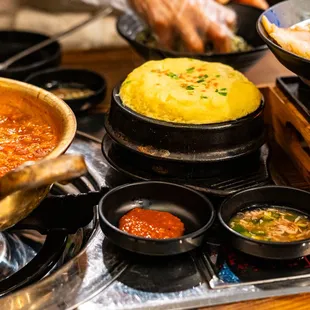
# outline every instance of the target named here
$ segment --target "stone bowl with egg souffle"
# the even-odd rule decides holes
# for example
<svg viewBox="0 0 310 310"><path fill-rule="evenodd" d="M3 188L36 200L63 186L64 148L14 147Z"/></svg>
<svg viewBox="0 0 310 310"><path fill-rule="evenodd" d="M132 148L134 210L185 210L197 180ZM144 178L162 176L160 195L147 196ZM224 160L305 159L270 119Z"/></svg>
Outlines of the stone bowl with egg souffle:
<svg viewBox="0 0 310 310"><path fill-rule="evenodd" d="M255 85L239 72L228 66L220 63L212 63L186 58L168 58L163 60L151 61L145 63L131 72L123 82L113 89L110 111L105 123L108 139L139 156L153 160L176 162L191 164L207 164L222 163L248 156L259 149L264 143L264 124L263 117L264 101L262 95Z"/></svg>

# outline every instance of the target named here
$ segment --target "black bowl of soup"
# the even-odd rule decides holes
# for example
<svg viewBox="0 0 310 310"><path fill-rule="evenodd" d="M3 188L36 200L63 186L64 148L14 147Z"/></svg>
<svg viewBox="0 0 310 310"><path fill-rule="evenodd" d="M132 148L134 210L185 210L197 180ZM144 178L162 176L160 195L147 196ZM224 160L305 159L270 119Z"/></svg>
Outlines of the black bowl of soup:
<svg viewBox="0 0 310 310"><path fill-rule="evenodd" d="M310 193L305 191L289 187L275 186L268 186L249 189L238 193L232 196L223 202L219 210L218 215L220 221L226 232L225 240L229 244L240 251L253 256L270 259L293 259L305 256L310 254Z"/></svg>
<svg viewBox="0 0 310 310"><path fill-rule="evenodd" d="M106 94L107 84L104 78L97 73L89 70L81 69L59 68L46 70L31 74L26 80L26 82L45 89L57 96L68 104L74 112L78 112L85 111L95 106L103 101Z"/></svg>

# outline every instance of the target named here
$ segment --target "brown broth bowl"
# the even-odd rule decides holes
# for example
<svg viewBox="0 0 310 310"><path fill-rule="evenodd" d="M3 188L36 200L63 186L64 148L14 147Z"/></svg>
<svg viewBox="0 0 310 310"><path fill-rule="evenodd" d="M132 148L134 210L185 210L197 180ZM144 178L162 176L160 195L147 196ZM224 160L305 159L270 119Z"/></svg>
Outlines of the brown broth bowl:
<svg viewBox="0 0 310 310"><path fill-rule="evenodd" d="M107 83L104 77L97 73L96 72L84 69L60 68L50 69L37 72L29 76L26 80L26 82L45 89L49 91L55 88L66 86L78 85L83 88L86 88L92 91L92 93L84 97L68 99L63 99L75 113L83 112L94 107L102 102L106 95L107 87Z"/></svg>

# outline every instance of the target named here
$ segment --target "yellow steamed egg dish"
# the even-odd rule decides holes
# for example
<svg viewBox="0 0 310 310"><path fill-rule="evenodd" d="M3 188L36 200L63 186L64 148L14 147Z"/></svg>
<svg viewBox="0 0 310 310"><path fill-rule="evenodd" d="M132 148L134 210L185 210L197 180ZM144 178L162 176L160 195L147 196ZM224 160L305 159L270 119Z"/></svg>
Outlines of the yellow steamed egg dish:
<svg viewBox="0 0 310 310"><path fill-rule="evenodd" d="M255 85L251 82L242 74L231 67L220 63L208 62L186 58L175 58L171 59L167 59L155 61L148 61L131 72L121 86L120 95L123 105L129 108L137 113L150 118L162 121L187 124L209 124L235 120L243 117L253 112L259 108L262 98L261 94Z"/></svg>

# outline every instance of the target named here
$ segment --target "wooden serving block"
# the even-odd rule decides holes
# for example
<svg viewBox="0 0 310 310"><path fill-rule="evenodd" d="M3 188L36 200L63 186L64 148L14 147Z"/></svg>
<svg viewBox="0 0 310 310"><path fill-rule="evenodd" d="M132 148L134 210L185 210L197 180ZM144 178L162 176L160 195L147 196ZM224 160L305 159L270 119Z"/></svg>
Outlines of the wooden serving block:
<svg viewBox="0 0 310 310"><path fill-rule="evenodd" d="M275 141L289 157L302 176L305 181L310 185L310 124L306 119L288 99L280 89L273 85L258 85L265 99L265 120L268 130L268 135L269 141ZM284 170L286 167L282 167Z"/></svg>

